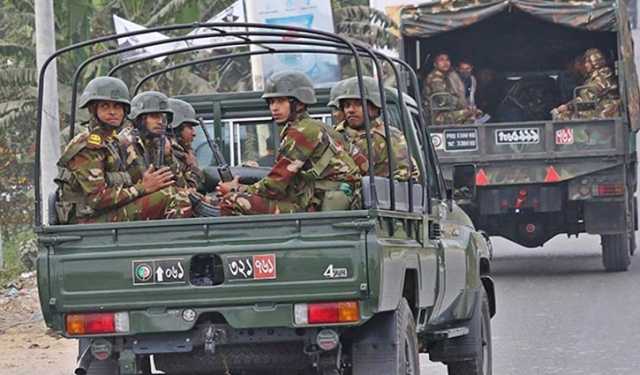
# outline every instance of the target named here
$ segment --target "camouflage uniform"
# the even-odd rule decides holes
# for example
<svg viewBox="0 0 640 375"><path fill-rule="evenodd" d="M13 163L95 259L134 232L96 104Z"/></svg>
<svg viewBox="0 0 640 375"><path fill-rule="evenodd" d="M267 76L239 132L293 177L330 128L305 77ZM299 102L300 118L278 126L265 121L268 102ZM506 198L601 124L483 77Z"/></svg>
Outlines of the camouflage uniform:
<svg viewBox="0 0 640 375"><path fill-rule="evenodd" d="M377 176L388 177L390 165L386 148L387 138L383 123L380 118L376 118L371 125L371 134L373 149L372 153L374 174ZM389 127L391 135L391 146L394 169L393 174L393 178L398 180L405 181L411 177L410 170L409 154L406 140L401 131L394 127ZM355 146L358 150L367 150L366 130L364 128L360 129L353 129L344 121L335 126L336 131L340 133ZM368 170L364 170L362 174L368 174Z"/></svg>
<svg viewBox="0 0 640 375"><path fill-rule="evenodd" d="M150 194L145 194L142 182L133 180L126 171L120 154L115 130L99 123L95 116L91 116L90 131L83 132L74 137L66 147L58 163L59 174L55 181L59 185L56 209L59 221L64 224L108 222L156 219L190 216L190 204L183 206L172 197L176 190L172 188L163 189ZM92 100L104 100L120 102L129 107L128 89L122 81L109 77L99 77L89 83L80 100L80 107L85 109Z"/></svg>
<svg viewBox="0 0 640 375"><path fill-rule="evenodd" d="M465 110L464 101L456 93L451 84L446 74L434 69L426 78L422 95L423 99L423 106L426 112L431 114L433 125L454 124L466 124L474 122L474 112ZM433 103L434 108L431 108Z"/></svg>
<svg viewBox="0 0 640 375"><path fill-rule="evenodd" d="M185 177L181 170L177 161L172 152L164 152L164 157L162 161L158 160L160 153L160 148L162 143L162 136L146 136L146 130L144 124L142 124L140 116L149 113L163 113L171 115L172 113L168 106L168 99L165 95L158 92L148 91L137 95L132 101L133 108L130 117L131 120L138 123L133 127L128 127L121 131L118 137L125 156L125 167L133 181L141 180L144 173L152 164L157 168L165 167L169 167L175 178L176 187L181 188L187 188L187 182ZM165 137L165 142L169 141Z"/></svg>
<svg viewBox="0 0 640 375"><path fill-rule="evenodd" d="M554 113L554 119L559 120L604 118L607 118L619 116L619 110L620 102L617 81L615 76L610 68L605 65L605 60L603 55L598 49L590 49L585 52L585 60L591 63L593 70L589 74L582 86L587 86L577 90L576 98L565 104L570 108L566 111L558 113ZM590 107L583 109L580 108L581 103L594 103Z"/></svg>
<svg viewBox="0 0 640 375"><path fill-rule="evenodd" d="M172 122L167 126L172 130L169 132L172 151L173 155L177 164L177 168L180 174L184 177L187 187L198 190L201 189L204 183L204 175L201 169L198 167L196 158L191 144L184 141L181 136L182 128L185 123L194 126L199 126L200 124L196 119L196 113L192 106L188 103L181 100L169 98L169 107L174 112Z"/></svg>
<svg viewBox="0 0 640 375"><path fill-rule="evenodd" d="M331 136L331 131L321 122L310 118L307 113L298 113L296 120L287 122L280 132L281 143L276 158L276 162L267 176L256 183L247 187L245 191L228 193L223 199L220 206L222 215L265 214L290 213L331 209L327 202L341 201L342 208L356 208L360 203L359 193L361 177L358 167L339 141ZM267 84L263 98L282 97L289 97L293 109L296 100L305 104L312 104L317 102L311 81L302 73L284 72L275 75Z"/></svg>
<svg viewBox="0 0 640 375"><path fill-rule="evenodd" d="M379 117L372 120L370 131L373 150L372 152L374 175L388 177L391 165L396 166L392 174L394 179L406 181L412 178L410 156L406 140L401 131L389 125L390 137L387 137L382 119ZM352 149L361 150L368 160L366 129L364 125L357 129L351 128L346 120L336 125L335 129L347 143L352 144ZM336 98L337 103L349 99L361 99L357 77L353 77L340 82L341 91ZM370 77L363 77L363 81L366 99L379 109L382 105L377 81ZM389 160L386 147L387 139L391 139L391 161ZM418 172L413 162L414 170L413 177L418 177ZM368 174L368 169L360 169L364 176ZM361 167L368 168L368 163L358 163ZM355 161L359 161L358 156L352 155ZM366 104L362 110L367 110Z"/></svg>

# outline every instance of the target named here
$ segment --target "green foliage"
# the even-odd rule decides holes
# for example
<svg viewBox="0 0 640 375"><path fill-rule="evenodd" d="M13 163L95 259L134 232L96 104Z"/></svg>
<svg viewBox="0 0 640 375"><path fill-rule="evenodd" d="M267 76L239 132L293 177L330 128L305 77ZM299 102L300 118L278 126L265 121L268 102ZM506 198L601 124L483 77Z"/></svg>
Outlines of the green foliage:
<svg viewBox="0 0 640 375"><path fill-rule="evenodd" d="M0 287L18 278L19 274L26 271L26 270L20 259L20 248L23 243L35 238L35 235L30 227L21 226L14 231L11 236L6 235L6 231L3 235L3 245L4 267L0 271Z"/></svg>

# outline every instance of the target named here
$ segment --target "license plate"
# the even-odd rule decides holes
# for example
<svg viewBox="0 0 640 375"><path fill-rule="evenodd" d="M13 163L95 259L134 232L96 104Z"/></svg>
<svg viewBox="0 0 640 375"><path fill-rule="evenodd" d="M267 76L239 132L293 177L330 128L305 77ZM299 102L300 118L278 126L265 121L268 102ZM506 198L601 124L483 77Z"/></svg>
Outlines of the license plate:
<svg viewBox="0 0 640 375"><path fill-rule="evenodd" d="M277 267L275 254L261 254L263 255L243 256L229 256L226 260L226 265L227 279L232 280L254 280L277 279Z"/></svg>
<svg viewBox="0 0 640 375"><path fill-rule="evenodd" d="M132 262L132 276L134 285L166 284L185 283L187 279L187 273L185 270L185 264L183 259L163 259L137 260Z"/></svg>
<svg viewBox="0 0 640 375"><path fill-rule="evenodd" d="M444 149L449 152L462 151L474 151L478 149L478 137L477 130L472 128L467 128L465 129L448 129L444 131Z"/></svg>

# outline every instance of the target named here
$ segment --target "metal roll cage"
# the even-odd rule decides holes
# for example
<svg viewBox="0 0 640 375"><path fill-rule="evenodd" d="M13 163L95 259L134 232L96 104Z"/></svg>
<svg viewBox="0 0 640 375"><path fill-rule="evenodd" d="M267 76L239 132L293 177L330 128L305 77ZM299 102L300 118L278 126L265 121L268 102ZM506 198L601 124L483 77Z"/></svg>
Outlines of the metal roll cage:
<svg viewBox="0 0 640 375"><path fill-rule="evenodd" d="M43 111L43 101L46 70L55 59L63 54L100 43L111 42L121 38L154 32L175 31L202 28L208 28L216 32L193 35L185 35L107 51L84 60L76 69L73 76L70 115L70 138L74 136L78 85L81 72L92 62L115 55L123 54L132 50L164 44L205 38L234 37L238 41L215 42L148 55L117 64L108 72L109 77L128 66L155 58L217 47L229 48L256 45L264 49L260 50L237 52L189 61L152 72L140 80L135 86L134 95L138 92L142 85L150 79L174 70L199 64L243 56L249 56L282 53L309 53L353 56L359 87L360 97L365 98L362 57L370 59L378 74L378 86L383 106L387 106L381 60L387 62L392 69L397 85L398 103L401 109L401 130L406 137L407 131L406 126L409 122L403 94L408 90L398 67L401 66L408 75L416 102L421 103L418 79L415 73L408 63L396 58L392 58L373 50L362 42L351 40L329 32L294 27L253 23L199 23L170 25L104 36L71 45L58 50L46 59L39 72L37 106L38 104L35 168L36 227L42 227L42 190L40 174L42 160L40 155ZM420 171L424 183L423 200L423 212L430 212L431 203L427 191L428 181L426 171L430 158L435 157L429 150L430 139L421 107L418 105L419 136L422 140L422 150L424 161L424 170ZM386 142L386 152L389 162L389 180L390 207L393 211L396 207L395 186L393 177L394 163L390 142ZM372 208L377 208L378 203L374 178L373 164L369 163L369 185L372 201ZM364 110L364 116L369 160L372 160L372 138L370 132L371 124L368 111ZM407 181L408 187L409 211L413 213L413 179ZM276 45L297 45L323 47L319 48L276 49ZM383 124L386 134L390 134L388 114L382 107ZM244 28L245 31L225 32L226 28ZM253 40L252 37L272 37L275 39L265 39ZM414 167L412 156L409 161L411 173ZM411 142L407 142L410 156L413 147Z"/></svg>

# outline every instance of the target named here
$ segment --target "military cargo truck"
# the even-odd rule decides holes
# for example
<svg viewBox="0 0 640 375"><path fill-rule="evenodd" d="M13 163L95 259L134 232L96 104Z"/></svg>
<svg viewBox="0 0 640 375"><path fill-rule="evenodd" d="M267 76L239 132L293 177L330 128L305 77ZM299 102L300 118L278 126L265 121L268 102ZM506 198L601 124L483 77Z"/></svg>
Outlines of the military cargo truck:
<svg viewBox="0 0 640 375"><path fill-rule="evenodd" d="M609 271L626 271L636 246L637 213L636 134L640 125L639 91L626 3L613 1L556 2L497 1L476 2L431 3L403 9L402 16L403 58L424 77L433 69L433 56L440 52L447 52L454 63L461 59L474 63L477 82L475 104L492 118L486 123L429 125L429 131L447 179L454 179L454 167L466 165L467 188L457 191L459 201L478 227L493 236L501 236L527 247L541 246L557 234L576 235L587 233L601 235L603 266ZM585 117L554 121L550 113L552 109L572 99L581 88L583 79L574 68L574 61L591 48L597 48L605 54L610 67L615 70L621 104L619 114L608 118ZM429 107L429 98L423 98L424 106Z"/></svg>
<svg viewBox="0 0 640 375"><path fill-rule="evenodd" d="M419 93L379 91L385 105L384 117L404 132L421 178L403 183L384 177L364 178L362 210L308 212L289 214L61 225L53 208L56 196L42 196L42 185L52 182L37 180L38 290L46 325L67 338L80 339L76 374L149 374L158 369L168 374L419 374L418 353L428 352L431 360L447 363L450 375L491 374L491 318L495 313L495 291L490 274L489 241L475 229L467 215L447 196L435 153L427 137L419 101ZM250 93L180 96L191 103L220 142L243 182L250 183L264 175L264 168L246 165L265 156L273 126L259 91ZM188 32L199 26L213 30L199 37L217 37L224 31L227 38L215 38L202 48L259 45L271 53L319 53L308 45L327 46L331 52L353 57L361 80L361 59L385 59L364 46L348 42L334 34L270 25L214 23L166 26L99 38L57 51L43 66L38 87L45 85L44 72L56 56L122 37L157 31ZM188 66L252 53L245 51L208 57L192 56ZM105 58L163 41L105 51L90 59ZM216 167L206 169L210 181L204 192L212 192L219 178ZM112 75L125 65L159 57L151 54L113 66ZM319 90L320 103L310 109L313 116L319 115L328 92ZM52 160L44 160L37 154L37 168L54 168ZM169 38L168 43L197 37L189 35ZM75 78L79 78L90 61L79 66ZM165 55L194 51L192 46ZM45 125L39 110L38 131ZM201 161L211 157L198 151ZM404 73L417 79L409 67ZM75 113L71 111L71 136ZM38 102L42 110L42 90ZM70 102L75 103L75 89Z"/></svg>

